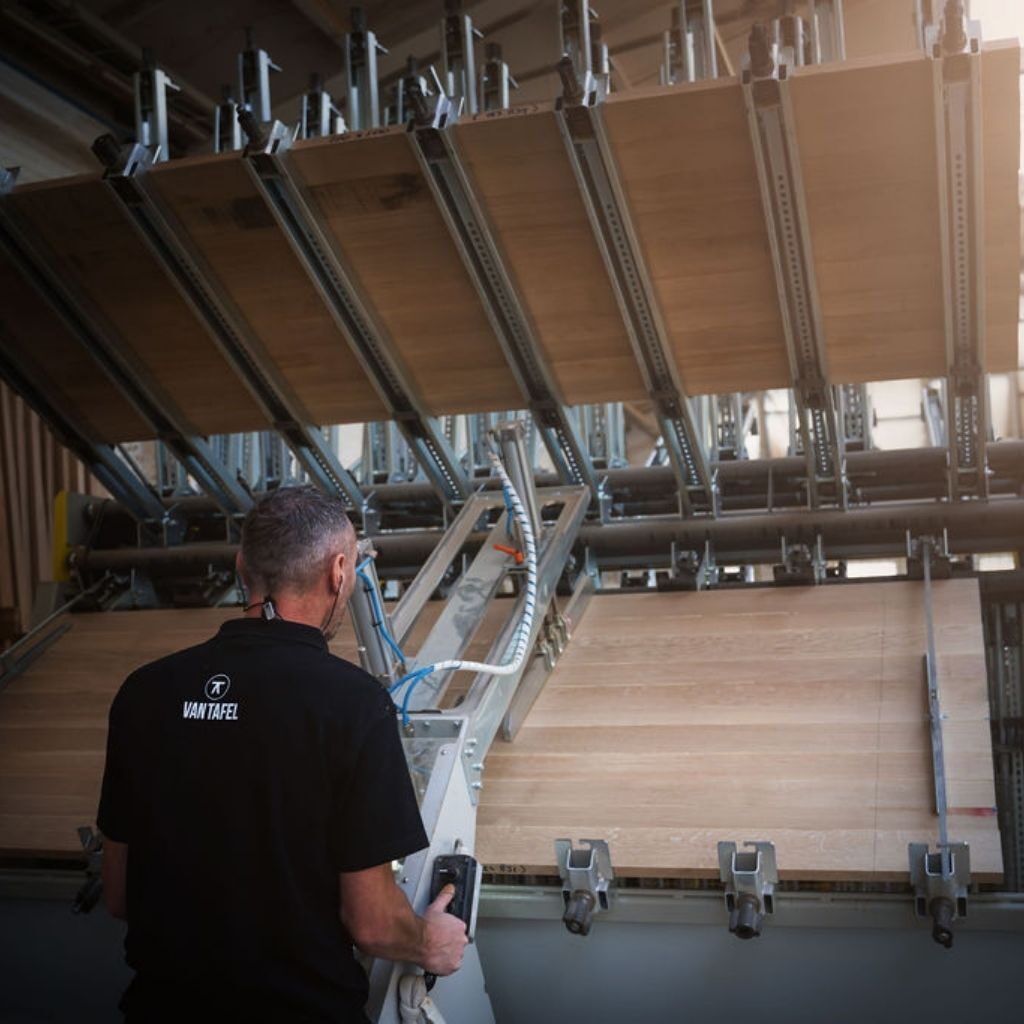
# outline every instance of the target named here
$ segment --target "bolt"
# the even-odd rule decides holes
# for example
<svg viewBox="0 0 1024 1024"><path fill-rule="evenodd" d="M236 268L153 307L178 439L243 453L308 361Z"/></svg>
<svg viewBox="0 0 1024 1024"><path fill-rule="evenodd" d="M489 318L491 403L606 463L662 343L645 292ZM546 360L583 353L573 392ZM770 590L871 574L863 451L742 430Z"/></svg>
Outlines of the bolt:
<svg viewBox="0 0 1024 1024"><path fill-rule="evenodd" d="M471 783L471 788L476 789L474 790L479 790L483 788L483 783L479 781L475 781Z"/></svg>
<svg viewBox="0 0 1024 1024"><path fill-rule="evenodd" d="M484 763L476 763L472 765L473 770L478 771L478 772L482 771L484 767Z"/></svg>

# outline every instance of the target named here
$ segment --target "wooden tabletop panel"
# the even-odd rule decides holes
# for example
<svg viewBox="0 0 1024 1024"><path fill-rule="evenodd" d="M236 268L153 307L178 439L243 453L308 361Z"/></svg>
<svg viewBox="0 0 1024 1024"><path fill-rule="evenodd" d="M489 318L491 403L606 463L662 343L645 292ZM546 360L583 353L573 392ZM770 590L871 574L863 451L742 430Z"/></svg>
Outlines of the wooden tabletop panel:
<svg viewBox="0 0 1024 1024"><path fill-rule="evenodd" d="M7 200L54 255L59 268L112 325L164 393L171 398L197 431L203 434L259 429L267 423L204 329L136 233L106 184L94 176L18 188Z"/></svg>
<svg viewBox="0 0 1024 1024"><path fill-rule="evenodd" d="M400 355L411 381L429 412L435 415L520 408L524 403L475 290L415 158L406 132L397 129L340 136L297 144L287 158L305 182L310 195Z"/></svg>
<svg viewBox="0 0 1024 1024"><path fill-rule="evenodd" d="M48 397L70 411L90 429L94 440L109 442L150 439L153 435L152 428L142 420L27 280L0 250L0 345L12 345L19 361L27 364L33 376L46 382Z"/></svg>
<svg viewBox="0 0 1024 1024"><path fill-rule="evenodd" d="M592 600L566 651L514 743L496 745L487 757L476 854L495 870L554 873L553 841L560 837L608 839L617 874L712 878L717 874L717 841L772 840L783 877L811 879L906 879L908 842L937 839L923 657L925 646L922 585L888 582L829 587L663 594L599 595ZM951 838L970 840L973 877L997 879L1002 870L994 797L984 652L976 581L954 580L935 584L935 607L949 795Z"/></svg>
<svg viewBox="0 0 1024 1024"><path fill-rule="evenodd" d="M383 419L388 416L342 333L300 263L237 154L188 158L156 166L147 179L183 226L222 285L309 416L311 423L320 425Z"/></svg>
<svg viewBox="0 0 1024 1024"><path fill-rule="evenodd" d="M987 369L992 373L1012 371L1022 364L1021 355L1018 351L1021 252L1019 198L1020 133L1021 129L1019 84L1021 52L1016 40L985 45L982 62L983 146L985 171L984 186L986 208L985 231L985 272L987 315L985 344Z"/></svg>
<svg viewBox="0 0 1024 1024"><path fill-rule="evenodd" d="M484 114L457 124L454 133L471 175L477 195L487 211L499 243L537 333L537 337L563 395L572 404L647 397L626 331L553 110L540 105L528 108L516 108L506 114Z"/></svg>
<svg viewBox="0 0 1024 1024"><path fill-rule="evenodd" d="M600 110L685 389L690 395L789 386L790 378L775 281L742 92L737 79L727 79L614 96Z"/></svg>
<svg viewBox="0 0 1024 1024"><path fill-rule="evenodd" d="M946 360L939 208L931 62L919 55L884 63L874 60L801 69L794 74L791 91L825 339L827 376L836 383L945 375Z"/></svg>

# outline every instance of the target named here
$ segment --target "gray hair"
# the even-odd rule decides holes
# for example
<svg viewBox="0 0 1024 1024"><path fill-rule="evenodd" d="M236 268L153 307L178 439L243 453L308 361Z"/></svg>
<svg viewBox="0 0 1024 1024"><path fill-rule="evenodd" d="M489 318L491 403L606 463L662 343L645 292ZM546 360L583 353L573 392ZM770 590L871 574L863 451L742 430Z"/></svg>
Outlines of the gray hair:
<svg viewBox="0 0 1024 1024"><path fill-rule="evenodd" d="M352 556L355 543L355 532L342 501L310 486L281 487L264 496L247 514L242 524L241 553L243 568L249 587L257 597L274 596L281 592L303 593L314 585L329 559L340 551Z"/></svg>

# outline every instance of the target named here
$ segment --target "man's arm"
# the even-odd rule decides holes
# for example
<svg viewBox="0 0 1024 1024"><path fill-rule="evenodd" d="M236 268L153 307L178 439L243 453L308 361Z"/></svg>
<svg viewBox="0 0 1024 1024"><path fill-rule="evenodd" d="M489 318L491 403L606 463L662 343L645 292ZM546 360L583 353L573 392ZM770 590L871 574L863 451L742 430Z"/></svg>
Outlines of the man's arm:
<svg viewBox="0 0 1024 1024"><path fill-rule="evenodd" d="M127 844L104 837L101 870L104 902L110 914L116 918L126 919L126 871L128 851Z"/></svg>
<svg viewBox="0 0 1024 1024"><path fill-rule="evenodd" d="M405 895L395 882L391 864L382 864L368 869L340 874L341 920L356 946L365 954L390 960L412 962L437 975L448 975L460 968L467 939L464 922L445 911L454 894L454 888L448 885L420 918L414 913Z"/></svg>

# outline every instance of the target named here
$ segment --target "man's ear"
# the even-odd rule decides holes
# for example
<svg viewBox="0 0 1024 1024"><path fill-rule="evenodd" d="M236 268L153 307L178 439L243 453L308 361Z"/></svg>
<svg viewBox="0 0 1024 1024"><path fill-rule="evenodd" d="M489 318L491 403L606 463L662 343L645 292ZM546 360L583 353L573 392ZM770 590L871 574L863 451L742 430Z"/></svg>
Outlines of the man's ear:
<svg viewBox="0 0 1024 1024"><path fill-rule="evenodd" d="M337 593L341 591L344 579L349 569L346 557L344 553L338 553L332 560L330 568L331 574L330 582L332 592Z"/></svg>

